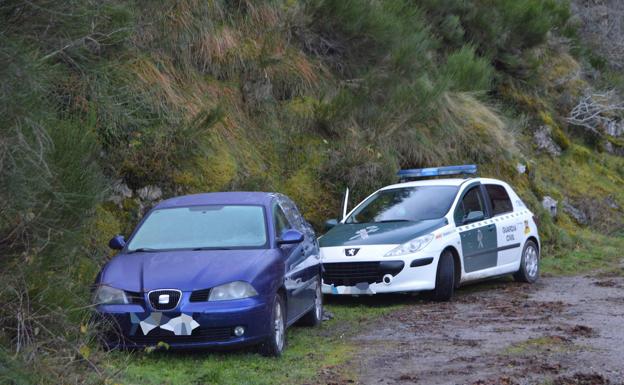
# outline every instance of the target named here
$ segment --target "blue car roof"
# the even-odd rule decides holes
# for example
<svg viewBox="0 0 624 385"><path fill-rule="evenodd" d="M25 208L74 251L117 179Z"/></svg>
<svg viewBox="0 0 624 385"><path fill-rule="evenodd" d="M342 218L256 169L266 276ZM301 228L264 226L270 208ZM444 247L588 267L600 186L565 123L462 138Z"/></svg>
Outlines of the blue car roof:
<svg viewBox="0 0 624 385"><path fill-rule="evenodd" d="M251 204L269 206L272 200L275 196L275 193L261 192L215 192L213 193L204 193L181 196L168 199L161 202L155 207L156 209L200 205L205 205L214 204L218 205L233 204Z"/></svg>

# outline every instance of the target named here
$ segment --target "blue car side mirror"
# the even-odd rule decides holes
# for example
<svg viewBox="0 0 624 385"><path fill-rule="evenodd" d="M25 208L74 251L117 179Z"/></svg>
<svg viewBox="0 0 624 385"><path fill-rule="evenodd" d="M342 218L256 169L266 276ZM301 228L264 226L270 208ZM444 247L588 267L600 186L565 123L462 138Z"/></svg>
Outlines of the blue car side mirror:
<svg viewBox="0 0 624 385"><path fill-rule="evenodd" d="M108 244L111 249L115 250L119 250L123 249L126 243L123 235L116 235L110 240Z"/></svg>
<svg viewBox="0 0 624 385"><path fill-rule="evenodd" d="M284 231L281 236L277 241L278 245L286 244L294 244L302 242L304 240L304 236L300 231L292 229L289 229Z"/></svg>

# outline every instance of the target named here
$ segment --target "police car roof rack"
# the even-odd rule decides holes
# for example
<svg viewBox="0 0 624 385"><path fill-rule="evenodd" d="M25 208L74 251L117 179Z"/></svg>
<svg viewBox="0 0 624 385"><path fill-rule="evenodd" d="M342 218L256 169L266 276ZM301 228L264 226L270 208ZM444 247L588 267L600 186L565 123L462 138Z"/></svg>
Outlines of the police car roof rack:
<svg viewBox="0 0 624 385"><path fill-rule="evenodd" d="M406 169L400 170L397 174L400 183L407 182L413 180L439 176L462 175L466 178L469 176L477 173L477 166L473 164L474 165L462 165L439 167L415 169Z"/></svg>

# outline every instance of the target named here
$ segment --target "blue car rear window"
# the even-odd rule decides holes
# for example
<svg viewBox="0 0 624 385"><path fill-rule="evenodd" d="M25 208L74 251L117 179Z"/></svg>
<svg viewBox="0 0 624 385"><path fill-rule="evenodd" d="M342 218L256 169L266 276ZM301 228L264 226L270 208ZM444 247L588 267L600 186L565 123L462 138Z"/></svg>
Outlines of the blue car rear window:
<svg viewBox="0 0 624 385"><path fill-rule="evenodd" d="M243 205L206 205L198 206L159 209L152 211L138 229L128 244L128 251L133 251L138 249L157 250L186 249L203 248L210 249L261 248L267 245L267 234L263 206Z"/></svg>

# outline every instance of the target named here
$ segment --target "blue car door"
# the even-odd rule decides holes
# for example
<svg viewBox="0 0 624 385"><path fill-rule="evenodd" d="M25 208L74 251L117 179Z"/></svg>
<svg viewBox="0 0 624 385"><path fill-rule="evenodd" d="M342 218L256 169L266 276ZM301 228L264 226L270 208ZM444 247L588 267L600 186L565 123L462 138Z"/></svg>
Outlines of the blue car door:
<svg viewBox="0 0 624 385"><path fill-rule="evenodd" d="M320 255L318 242L312 226L306 221L294 203L287 197L280 194L279 203L283 210L287 218L294 228L304 234L303 249L302 251L304 259L297 267L302 270L301 276L303 283L302 292L303 310L310 309L314 304L316 287L321 284L320 277Z"/></svg>
<svg viewBox="0 0 624 385"><path fill-rule="evenodd" d="M296 244L284 244L279 246L284 257L285 265L285 272L284 283L286 288L287 294L286 302L287 306L287 321L289 322L301 314L305 309L304 276L304 272L300 265L305 261L305 254L303 242ZM280 206L277 202L273 206L273 219L275 227L275 235L279 238L284 231L293 228Z"/></svg>

